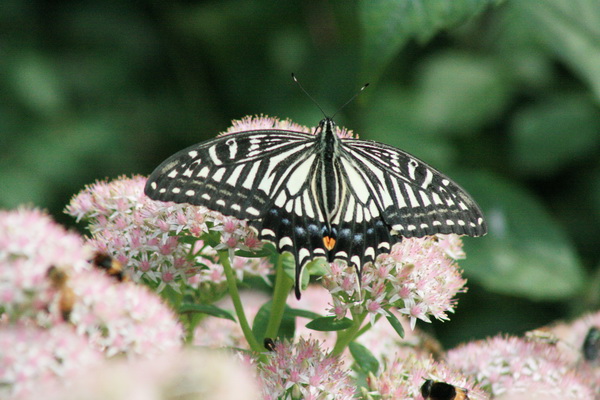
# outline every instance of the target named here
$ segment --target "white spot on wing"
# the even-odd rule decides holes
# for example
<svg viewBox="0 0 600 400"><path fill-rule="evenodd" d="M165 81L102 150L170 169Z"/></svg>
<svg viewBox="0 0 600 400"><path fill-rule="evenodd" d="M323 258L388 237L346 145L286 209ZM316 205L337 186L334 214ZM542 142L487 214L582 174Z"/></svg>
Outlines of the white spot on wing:
<svg viewBox="0 0 600 400"><path fill-rule="evenodd" d="M305 259L310 256L310 251L305 248L301 248L298 253L300 262L301 263L303 264Z"/></svg>
<svg viewBox="0 0 600 400"><path fill-rule="evenodd" d="M257 172L261 162L259 161L253 164L251 169L245 179L242 185L243 187L247 189L251 189L256 177Z"/></svg>
<svg viewBox="0 0 600 400"><path fill-rule="evenodd" d="M218 157L216 153L216 145L214 145L209 148L208 152L211 159L215 165L222 165L222 162Z"/></svg>
<svg viewBox="0 0 600 400"><path fill-rule="evenodd" d="M315 157L315 155L312 155L298 165L292 173L288 178L286 186L289 191L291 195L297 194L304 184L308 176Z"/></svg>
<svg viewBox="0 0 600 400"><path fill-rule="evenodd" d="M172 193L176 194L180 193L181 189L177 187L173 188L172 189Z"/></svg>
<svg viewBox="0 0 600 400"><path fill-rule="evenodd" d="M293 242L291 238L286 236L280 239L278 244L278 248L281 249L287 246L293 247Z"/></svg>
<svg viewBox="0 0 600 400"><path fill-rule="evenodd" d="M174 170L171 171L167 176L170 178L174 178L178 175L178 171L174 169Z"/></svg>
<svg viewBox="0 0 600 400"><path fill-rule="evenodd" d="M308 192L309 191L304 191L302 198L304 203L306 215L310 218L314 218L315 217L313 207L312 209L312 204L309 197Z"/></svg>
<svg viewBox="0 0 600 400"><path fill-rule="evenodd" d="M232 186L235 186L242 171L244 167L244 165L240 165L236 167L230 176L227 180L226 183Z"/></svg>
<svg viewBox="0 0 600 400"><path fill-rule="evenodd" d="M194 150L193 150L189 152L188 153L189 157L194 158L196 158L198 154L198 152Z"/></svg>
<svg viewBox="0 0 600 400"><path fill-rule="evenodd" d="M296 198L295 203L294 212L295 210L296 215L301 216L303 215L303 211L302 202L301 198Z"/></svg>
<svg viewBox="0 0 600 400"><path fill-rule="evenodd" d="M188 190L184 193L188 196L193 196L195 195L195 191L193 190Z"/></svg>
<svg viewBox="0 0 600 400"><path fill-rule="evenodd" d="M275 205L279 207L283 207L287 198L284 192L285 191L281 191L275 201Z"/></svg>
<svg viewBox="0 0 600 400"><path fill-rule="evenodd" d="M414 159L410 159L407 166L408 166L408 171L409 177L413 180L415 180L415 171L418 166L418 164Z"/></svg>
<svg viewBox="0 0 600 400"><path fill-rule="evenodd" d="M423 191L419 191L420 196L423 203L423 206L426 207L432 204L427 194Z"/></svg>
<svg viewBox="0 0 600 400"><path fill-rule="evenodd" d="M265 228L261 230L261 235L264 236L275 236L275 232L274 231L270 229Z"/></svg>
<svg viewBox="0 0 600 400"><path fill-rule="evenodd" d="M201 178L205 178L207 177L210 170L209 168L205 166L198 172L197 177Z"/></svg>
<svg viewBox="0 0 600 400"><path fill-rule="evenodd" d="M404 184L404 185L410 201L412 207L419 207L420 205L411 186L407 183Z"/></svg>
<svg viewBox="0 0 600 400"><path fill-rule="evenodd" d="M229 147L229 157L231 160L235 159L237 152L237 143L235 139L231 138L225 142Z"/></svg>
<svg viewBox="0 0 600 400"><path fill-rule="evenodd" d="M212 179L218 182L220 182L226 170L225 168L220 168L213 174Z"/></svg>
<svg viewBox="0 0 600 400"><path fill-rule="evenodd" d="M348 177L348 181L350 182L355 193L358 198L362 203L366 203L369 197L369 192L367 187L361 175L357 171L351 163L344 158L341 158L342 163Z"/></svg>
<svg viewBox="0 0 600 400"><path fill-rule="evenodd" d="M253 215L254 215L258 216L260 213L256 208L252 207L249 207L245 210L249 213Z"/></svg>
<svg viewBox="0 0 600 400"><path fill-rule="evenodd" d="M431 184L433 177L433 173L427 168L425 168L426 172L426 175L424 180L421 186L424 190L425 189Z"/></svg>

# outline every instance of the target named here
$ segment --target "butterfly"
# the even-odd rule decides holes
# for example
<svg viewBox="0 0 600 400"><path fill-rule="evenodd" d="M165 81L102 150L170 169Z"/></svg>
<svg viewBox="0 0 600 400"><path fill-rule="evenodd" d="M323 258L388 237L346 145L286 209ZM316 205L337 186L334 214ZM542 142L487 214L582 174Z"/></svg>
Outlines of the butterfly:
<svg viewBox="0 0 600 400"><path fill-rule="evenodd" d="M155 200L199 205L248 222L262 240L272 242L280 252L289 252L295 257L296 269L295 295L300 299L300 274L303 267L314 258L323 258L328 261L343 260L357 269L359 276L365 264L374 261L379 254L389 252L393 244L405 238L454 233L459 235L480 236L487 232L486 224L480 208L467 192L447 177L422 161L399 149L374 141L337 137L334 120L324 117L313 134L281 129L258 129L220 136L184 149L170 157L157 167L147 180L145 194Z"/></svg>

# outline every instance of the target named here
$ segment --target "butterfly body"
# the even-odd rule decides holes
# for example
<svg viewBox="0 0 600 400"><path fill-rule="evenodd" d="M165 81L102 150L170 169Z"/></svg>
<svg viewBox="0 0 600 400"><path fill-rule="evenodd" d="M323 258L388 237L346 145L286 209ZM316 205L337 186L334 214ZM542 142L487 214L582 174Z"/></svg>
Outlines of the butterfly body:
<svg viewBox="0 0 600 400"><path fill-rule="evenodd" d="M218 137L183 150L163 162L149 177L144 191L151 199L199 205L249 222L261 239L273 242L280 252L290 251L296 258L296 295L300 294L298 280L302 266L317 256L330 261L341 259L355 266L359 272L364 264L374 260L378 254L390 251L392 245L405 237L419 237L439 233L453 233L479 236L486 233L485 222L477 205L464 190L436 170L405 152L377 142L337 137L333 120L324 118L314 134L274 129L247 131Z"/></svg>

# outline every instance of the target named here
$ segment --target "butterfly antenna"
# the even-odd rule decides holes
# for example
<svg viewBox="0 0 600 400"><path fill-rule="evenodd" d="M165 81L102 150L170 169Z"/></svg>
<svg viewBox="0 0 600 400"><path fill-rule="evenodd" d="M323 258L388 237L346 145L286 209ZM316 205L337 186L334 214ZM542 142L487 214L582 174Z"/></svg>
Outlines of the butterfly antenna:
<svg viewBox="0 0 600 400"><path fill-rule="evenodd" d="M319 109L326 118L327 118L327 116L320 105L319 104L304 88L297 79L294 73L291 74L291 75L296 84L300 87L300 88L313 102Z"/></svg>
<svg viewBox="0 0 600 400"><path fill-rule="evenodd" d="M331 116L331 120L336 115L358 96L365 88L369 86L369 83L366 83L345 103Z"/></svg>

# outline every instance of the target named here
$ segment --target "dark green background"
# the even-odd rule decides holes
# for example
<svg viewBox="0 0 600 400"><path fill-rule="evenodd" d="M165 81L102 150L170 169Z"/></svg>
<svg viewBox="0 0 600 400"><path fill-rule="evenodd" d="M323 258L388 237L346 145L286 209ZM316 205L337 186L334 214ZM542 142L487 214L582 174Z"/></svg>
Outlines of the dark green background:
<svg viewBox="0 0 600 400"><path fill-rule="evenodd" d="M113 178L123 174L149 174L159 162L179 149L208 138L227 128L230 120L253 114L277 116L314 127L323 115L291 80L293 71L326 112L332 114L367 81L372 85L336 117L337 123L355 130L363 138L378 140L405 149L453 177L467 188L483 208L491 230L487 238L465 239L468 259L461 263L469 280L469 293L461 295L457 311L450 322L432 326L447 344L501 332L523 332L559 318L571 318L598 307L600 240L600 4L597 0L449 0L279 1L176 1L172 2L68 1L47 2L4 0L0 9L0 207L11 208L27 203L46 208L62 222L74 225L61 211L73 194L96 179Z"/></svg>

